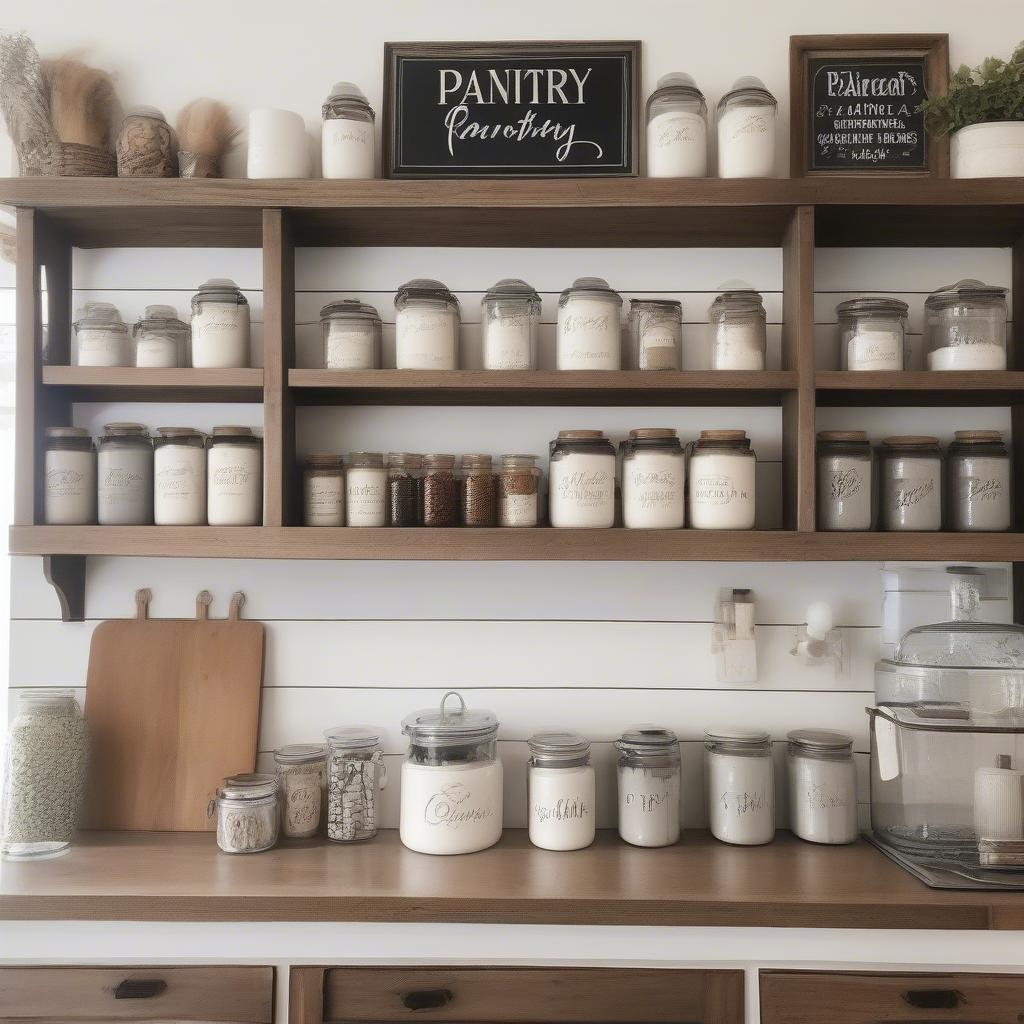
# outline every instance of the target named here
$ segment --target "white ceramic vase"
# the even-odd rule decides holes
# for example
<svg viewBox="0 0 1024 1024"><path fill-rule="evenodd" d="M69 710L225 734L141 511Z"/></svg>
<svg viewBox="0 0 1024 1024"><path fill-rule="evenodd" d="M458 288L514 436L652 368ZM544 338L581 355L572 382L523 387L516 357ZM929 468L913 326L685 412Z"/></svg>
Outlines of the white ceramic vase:
<svg viewBox="0 0 1024 1024"><path fill-rule="evenodd" d="M951 177L958 178L1024 177L1024 121L1004 121L970 125L951 135Z"/></svg>

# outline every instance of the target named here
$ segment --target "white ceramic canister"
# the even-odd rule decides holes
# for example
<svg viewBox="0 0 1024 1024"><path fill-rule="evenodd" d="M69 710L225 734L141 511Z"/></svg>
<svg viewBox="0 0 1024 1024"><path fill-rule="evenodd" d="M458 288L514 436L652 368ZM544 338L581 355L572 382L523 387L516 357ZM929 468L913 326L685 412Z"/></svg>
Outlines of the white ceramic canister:
<svg viewBox="0 0 1024 1024"><path fill-rule="evenodd" d="M455 370L459 364L459 333L460 321L459 304L456 298L441 282L431 279L414 279L401 286L396 294L396 369Z"/></svg>
<svg viewBox="0 0 1024 1024"><path fill-rule="evenodd" d="M136 367L157 368L175 368L187 365L187 352L189 345L189 326L177 318L176 307L160 304L146 306L143 317L135 323L132 330L133 362Z"/></svg>
<svg viewBox="0 0 1024 1024"><path fill-rule="evenodd" d="M251 179L298 179L309 178L311 171L311 142L303 118L297 113L282 109L264 108L250 111L249 118L247 176Z"/></svg>
<svg viewBox="0 0 1024 1024"><path fill-rule="evenodd" d="M154 445L154 521L156 525L192 526L206 524L207 507L206 489L207 481L205 437L200 431L185 427L158 427Z"/></svg>
<svg viewBox="0 0 1024 1024"><path fill-rule="evenodd" d="M355 370L380 369L382 328L380 316L373 306L354 299L346 299L329 303L320 310L320 317L323 345L324 367L328 369Z"/></svg>
<svg viewBox="0 0 1024 1024"><path fill-rule="evenodd" d="M788 733L788 759L790 827L794 834L807 841L831 845L839 845L853 843L858 837L856 773L852 757L852 736L827 730L805 729Z"/></svg>
<svg viewBox="0 0 1024 1024"><path fill-rule="evenodd" d="M590 760L590 741L576 733L564 731L535 733L528 741L530 756L528 763L528 826L531 843L543 849L562 851L583 849L594 841L596 824L596 799L595 772Z"/></svg>
<svg viewBox="0 0 1024 1024"><path fill-rule="evenodd" d="M619 370L621 363L621 297L604 279L595 277L581 277L560 294L557 318L556 353L556 369L561 370Z"/></svg>
<svg viewBox="0 0 1024 1024"><path fill-rule="evenodd" d="M621 839L633 845L647 847L662 847L677 843L680 833L681 761L678 739L673 731L654 726L639 726L625 731L615 745L618 751L617 778L618 800L618 829Z"/></svg>
<svg viewBox="0 0 1024 1024"><path fill-rule="evenodd" d="M665 75L658 79L656 91L648 98L646 114L646 167L648 176L657 178L702 177L707 174L707 107L705 98L689 74L677 72Z"/></svg>
<svg viewBox="0 0 1024 1024"><path fill-rule="evenodd" d="M229 279L211 279L200 286L191 303L191 361L194 368L242 368L250 366L250 312L247 300L235 283Z"/></svg>
<svg viewBox="0 0 1024 1024"><path fill-rule="evenodd" d="M539 294L527 283L519 279L501 279L486 292L481 303L483 365L486 370L533 370L537 368L538 335L541 313L541 300Z"/></svg>
<svg viewBox="0 0 1024 1024"><path fill-rule="evenodd" d="M97 460L91 437L85 428L69 427L46 427L46 449L44 459L44 522L48 525L87 525L96 522Z"/></svg>
<svg viewBox="0 0 1024 1024"><path fill-rule="evenodd" d="M608 528L614 526L616 460L614 447L600 430L563 430L550 445L549 478L549 523L554 528Z"/></svg>
<svg viewBox="0 0 1024 1024"><path fill-rule="evenodd" d="M318 452L307 456L303 477L304 507L304 525L308 527L341 527L345 525L346 490L344 465L341 457L332 453Z"/></svg>
<svg viewBox="0 0 1024 1024"><path fill-rule="evenodd" d="M629 440L620 443L620 454L622 458L622 526L631 529L678 529L683 527L685 519L685 456L676 431L668 428L639 428L630 431Z"/></svg>
<svg viewBox="0 0 1024 1024"><path fill-rule="evenodd" d="M720 530L753 529L755 524L755 505L756 457L743 430L704 430L697 441L691 445L688 472L689 523L692 528Z"/></svg>
<svg viewBox="0 0 1024 1024"><path fill-rule="evenodd" d="M775 829L774 806L774 777L770 736L765 730L725 727L705 730L705 776L709 825L712 834L721 841L737 845L760 845L773 841Z"/></svg>
<svg viewBox="0 0 1024 1024"><path fill-rule="evenodd" d="M387 474L383 453L371 452L351 452L346 477L346 525L350 527L382 527L387 525Z"/></svg>
<svg viewBox="0 0 1024 1024"><path fill-rule="evenodd" d="M326 179L372 179L375 175L374 127L375 115L362 90L352 82L337 82L322 107L322 176Z"/></svg>
<svg viewBox="0 0 1024 1024"><path fill-rule="evenodd" d="M1012 478L1010 454L999 431L981 430L966 430L954 432L954 440L947 450L946 474L948 497L947 528L955 531L974 532L999 532L1012 529Z"/></svg>
<svg viewBox="0 0 1024 1024"><path fill-rule="evenodd" d="M975 178L1024 177L1024 120L979 123L967 126L952 134L950 138L950 173L953 178Z"/></svg>
<svg viewBox="0 0 1024 1024"><path fill-rule="evenodd" d="M250 427L231 425L221 425L213 428L207 447L207 519L210 526L255 526L261 524L263 492L262 479L263 449L262 439L254 434Z"/></svg>
<svg viewBox="0 0 1024 1024"><path fill-rule="evenodd" d="M118 422L104 425L104 435L99 440L97 456L97 520L100 525L147 525L153 522L153 483L154 455L152 439L143 424Z"/></svg>
<svg viewBox="0 0 1024 1024"><path fill-rule="evenodd" d="M75 337L74 365L97 367L121 367L129 365L128 340L128 330L115 306L105 302L86 302L79 312L74 323Z"/></svg>
<svg viewBox="0 0 1024 1024"><path fill-rule="evenodd" d="M731 90L722 97L717 107L718 173L720 178L759 178L775 176L777 102L758 77L745 76L736 80Z"/></svg>

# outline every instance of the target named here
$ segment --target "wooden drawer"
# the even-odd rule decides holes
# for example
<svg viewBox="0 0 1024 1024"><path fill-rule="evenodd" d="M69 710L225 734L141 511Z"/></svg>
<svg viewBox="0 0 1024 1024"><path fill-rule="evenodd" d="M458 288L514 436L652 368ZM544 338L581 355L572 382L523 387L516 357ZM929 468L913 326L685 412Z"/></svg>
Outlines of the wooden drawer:
<svg viewBox="0 0 1024 1024"><path fill-rule="evenodd" d="M269 967L159 967L124 968L28 967L24 968L0 968L0 1023L5 1024L36 1020L48 1022L111 1021L206 1022L213 1024L273 1024L273 969Z"/></svg>
<svg viewBox="0 0 1024 1024"><path fill-rule="evenodd" d="M762 971L760 975L761 1024L903 1024L907 1022L969 1022L973 1024L1020 1024L1024 1019L1024 975L906 973L902 974L874 973Z"/></svg>
<svg viewBox="0 0 1024 1024"><path fill-rule="evenodd" d="M381 968L295 968L291 971L289 1024L422 1021L452 1024L504 1024L518 1021L542 1024L743 1024L743 971L576 968Z"/></svg>

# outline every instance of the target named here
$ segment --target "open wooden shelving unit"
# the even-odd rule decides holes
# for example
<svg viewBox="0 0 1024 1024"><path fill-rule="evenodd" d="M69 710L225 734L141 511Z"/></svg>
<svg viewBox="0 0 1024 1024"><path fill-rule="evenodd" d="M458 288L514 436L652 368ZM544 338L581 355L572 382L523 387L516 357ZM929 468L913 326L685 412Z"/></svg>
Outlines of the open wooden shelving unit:
<svg viewBox="0 0 1024 1024"><path fill-rule="evenodd" d="M928 180L815 178L766 180L644 179L549 181L271 181L0 178L0 203L17 209L17 441L15 519L10 535L11 553L41 555L67 619L84 616L85 557L91 555L362 559L754 560L907 560L1024 561L1024 180ZM755 373L333 371L295 368L295 247L347 245L543 247L781 247L783 257L782 370ZM301 527L294 443L296 407L315 404L759 406L782 407L784 530L738 533L703 531L395 529L308 529ZM261 402L264 410L265 477L264 526L251 528L43 527L40 488L45 427L69 422L75 401ZM814 447L817 406L998 406L1011 408L1017 491L1017 531L1007 534L848 534L815 532ZM934 373L850 373L815 369L813 332L814 260L816 246L898 246L1012 247L1016 351L1006 372ZM238 246L263 248L264 368L226 371L70 368L72 248L78 246ZM42 365L42 269L47 282L49 365Z"/></svg>

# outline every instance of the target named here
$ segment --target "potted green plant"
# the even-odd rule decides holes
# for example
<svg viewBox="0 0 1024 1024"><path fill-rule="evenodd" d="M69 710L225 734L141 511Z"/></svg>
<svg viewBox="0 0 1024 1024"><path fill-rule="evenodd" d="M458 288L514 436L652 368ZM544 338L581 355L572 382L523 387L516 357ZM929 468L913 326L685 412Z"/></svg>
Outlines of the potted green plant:
<svg viewBox="0 0 1024 1024"><path fill-rule="evenodd" d="M1024 42L1017 46L1008 62L991 56L974 69L963 65L951 76L948 92L943 96L929 98L922 104L927 131L937 135L949 135L951 142L951 176L957 178L1000 177L1024 176Z"/></svg>

